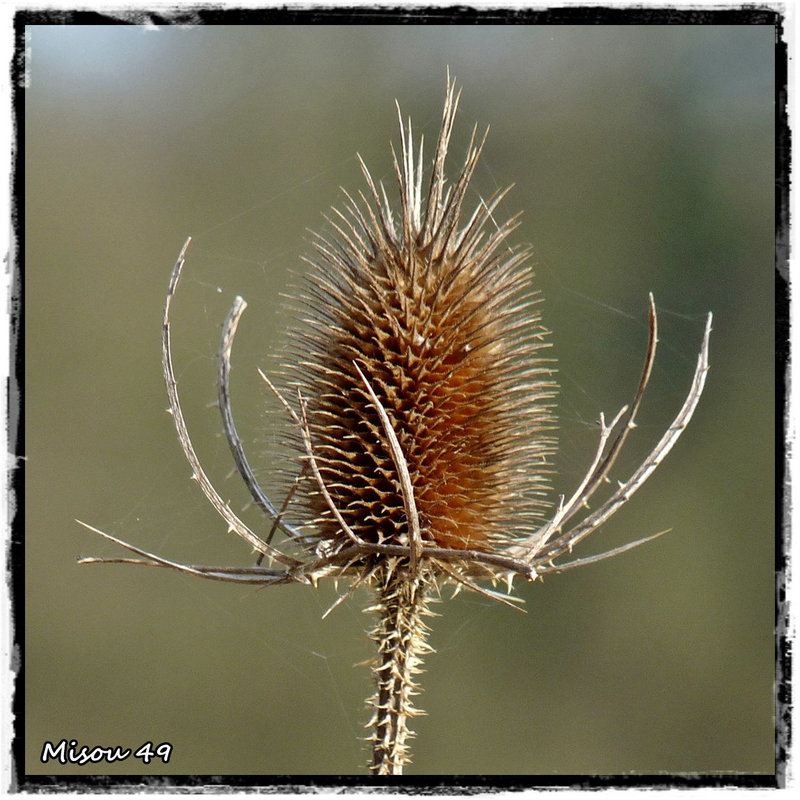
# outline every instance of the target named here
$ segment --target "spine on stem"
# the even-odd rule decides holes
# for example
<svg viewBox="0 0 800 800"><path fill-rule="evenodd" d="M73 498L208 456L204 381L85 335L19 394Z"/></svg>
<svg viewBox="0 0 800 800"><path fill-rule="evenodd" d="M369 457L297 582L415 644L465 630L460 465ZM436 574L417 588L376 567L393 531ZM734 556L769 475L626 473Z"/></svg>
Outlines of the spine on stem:
<svg viewBox="0 0 800 800"><path fill-rule="evenodd" d="M372 666L376 687L371 703L373 713L370 721L372 750L370 769L373 775L399 775L410 759L407 741L415 734L409 728L410 718L425 713L413 706L413 698L421 691L415 677L423 671L421 667L424 656L433 651L426 641L428 629L422 618L431 615L429 585L424 573L411 576L403 566L396 562L380 567L375 577L376 601L368 610L378 614L379 620L370 635L379 650Z"/></svg>

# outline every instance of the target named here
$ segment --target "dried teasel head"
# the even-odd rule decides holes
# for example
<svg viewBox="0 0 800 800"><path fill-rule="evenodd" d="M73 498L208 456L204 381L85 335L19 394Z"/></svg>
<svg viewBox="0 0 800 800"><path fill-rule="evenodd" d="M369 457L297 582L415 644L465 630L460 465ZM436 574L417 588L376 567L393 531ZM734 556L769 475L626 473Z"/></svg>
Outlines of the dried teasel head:
<svg viewBox="0 0 800 800"><path fill-rule="evenodd" d="M296 318L303 321L292 330L286 382L307 400L307 424L319 472L332 499L352 531L368 544L409 544L408 522L401 483L379 416L359 368L386 411L408 467L423 543L443 548L490 551L541 526L554 437L552 359L545 358L548 337L538 314L539 295L533 290L528 249L510 246L508 237L517 226L518 216L496 225L494 212L508 190L498 191L485 202L469 187L486 137L477 142L474 128L463 165L452 184L445 178L445 163L459 96L449 82L441 128L425 193L423 145L415 151L410 119L405 128L400 116L401 152L392 151L400 202L394 210L383 185L375 182L362 160L366 188L357 199L347 193L343 212L333 208L328 234L315 236ZM307 510L315 523L316 535L334 551L351 543L310 473L305 480Z"/></svg>
<svg viewBox="0 0 800 800"><path fill-rule="evenodd" d="M371 702L372 772L397 775L408 761L409 718L420 712L412 705L421 660L430 649L426 642L429 590L443 577L469 583L470 567L420 559L426 547L453 552L500 552L512 542L525 540L542 522L549 456L554 448L552 360L542 354L548 343L538 313L526 249L508 245L516 217L497 226L493 213L508 190L497 191L488 201L470 197L470 183L484 144L474 128L463 165L452 184L445 178L445 164L459 97L449 80L442 122L425 197L423 193L424 154L421 141L416 154L410 119L405 127L398 107L402 150L391 154L401 203L393 210L385 189L360 162L367 188L327 218L330 233L316 236L296 315L301 322L289 333L291 356L283 378L299 398L302 419L292 444L306 459L299 487L315 534L307 541L320 554L333 555L359 545L347 567L375 589L378 621L371 634L379 652L372 666L377 688ZM407 548L407 559L375 551L375 545Z"/></svg>
<svg viewBox="0 0 800 800"><path fill-rule="evenodd" d="M164 567L205 578L258 586L315 582L327 576L351 578L350 589L369 584L377 597L367 610L379 616L371 635L375 643L371 772L398 775L409 760L409 719L418 713L412 702L423 656L430 650L424 618L439 582L446 581L509 603L515 598L486 588L486 581L529 579L609 558L661 534L640 539L598 555L557 563L558 559L599 528L644 484L685 430L700 400L709 367L710 313L689 392L679 412L641 464L593 511L587 503L607 480L635 420L651 374L658 340L655 302L650 295L648 349L634 399L607 422L601 413L597 450L580 485L545 518L548 460L555 446L552 404L556 388L525 250L508 244L518 218L496 225L494 212L508 190L499 191L486 201L472 198L469 186L485 140L472 136L463 165L452 184L445 179L445 163L459 97L449 77L442 124L423 198L423 147L414 148L411 127L400 120L401 155L392 154L401 202L394 211L384 189L361 162L367 189L329 217L330 234L316 237L294 327L282 393L263 375L293 423L288 436L292 462L291 485L279 510L262 491L247 460L233 421L229 387L231 346L245 302L237 297L222 331L218 387L223 426L238 469L254 499L273 522L269 536L263 540L236 515L207 478L192 444L181 408L172 357L170 312L190 241L185 244L171 275L162 324L162 360L170 411L193 477L226 524L261 555L255 567L180 565L90 526L85 527L137 554L140 558L87 558L82 563L118 562ZM278 527L287 538L278 546L271 543Z"/></svg>

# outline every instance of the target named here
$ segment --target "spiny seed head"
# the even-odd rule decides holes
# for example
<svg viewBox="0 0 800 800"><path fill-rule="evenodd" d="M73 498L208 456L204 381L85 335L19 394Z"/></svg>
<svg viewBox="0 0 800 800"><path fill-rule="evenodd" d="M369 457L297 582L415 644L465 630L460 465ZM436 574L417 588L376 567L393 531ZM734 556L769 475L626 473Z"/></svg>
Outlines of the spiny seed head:
<svg viewBox="0 0 800 800"><path fill-rule="evenodd" d="M468 217L464 212L469 186L486 137L477 143L474 129L463 166L454 182L447 182L444 168L459 97L449 80L442 122L425 199L422 195L423 147L415 154L410 119L405 128L400 117L401 155L392 154L401 203L393 210L382 183L376 184L361 161L366 186L357 199L346 192L343 212L333 208L328 235L316 235L301 296L302 320L290 333L292 359L285 369L289 384L307 400L308 427L321 477L342 516L356 535L368 543L408 544L408 528L400 482L381 421L355 365L360 367L386 410L408 466L423 541L443 548L488 550L531 532L546 508L548 459L554 448L552 361L543 358L547 333L540 323L527 249L509 246L508 237L517 226L517 217L497 226L493 211L508 190L499 191L487 201L480 199ZM345 536L313 479L305 479L307 510L315 520L318 540L344 545Z"/></svg>

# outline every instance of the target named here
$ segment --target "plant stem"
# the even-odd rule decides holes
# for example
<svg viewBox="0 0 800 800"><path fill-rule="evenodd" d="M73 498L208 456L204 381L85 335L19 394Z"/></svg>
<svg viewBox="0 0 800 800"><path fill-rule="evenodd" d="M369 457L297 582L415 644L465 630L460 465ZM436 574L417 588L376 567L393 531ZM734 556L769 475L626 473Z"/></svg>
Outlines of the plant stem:
<svg viewBox="0 0 800 800"><path fill-rule="evenodd" d="M369 609L379 614L378 623L370 635L378 647L378 655L372 665L377 687L371 702L374 712L370 722L372 747L371 773L379 775L401 775L404 765L411 761L407 740L414 735L408 726L409 718L425 713L413 707L412 697L421 691L414 678L421 672L422 656L433 651L426 641L428 629L421 617L429 615L429 577L424 570L413 575L409 572L407 560L391 559L375 572L377 602Z"/></svg>

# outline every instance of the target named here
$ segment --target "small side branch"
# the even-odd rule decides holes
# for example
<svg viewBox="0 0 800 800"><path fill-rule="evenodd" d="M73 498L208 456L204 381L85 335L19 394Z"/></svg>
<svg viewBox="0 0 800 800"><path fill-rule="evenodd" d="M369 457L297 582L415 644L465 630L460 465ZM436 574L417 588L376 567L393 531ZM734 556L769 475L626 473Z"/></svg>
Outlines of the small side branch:
<svg viewBox="0 0 800 800"><path fill-rule="evenodd" d="M691 386L683 405L675 418L662 437L648 456L625 483L596 511L589 515L570 531L553 540L548 547L538 550L533 560L534 564L545 564L568 550L606 522L644 483L660 464L675 444L687 426L697 406L703 391L709 367L709 345L713 316L708 314L703 340Z"/></svg>
<svg viewBox="0 0 800 800"><path fill-rule="evenodd" d="M651 535L628 543L596 555L580 558L569 562L557 564L547 564L537 567L537 571L540 575L560 573L579 567L609 559L654 540L670 532L671 529L667 529Z"/></svg>
<svg viewBox="0 0 800 800"><path fill-rule="evenodd" d="M304 444L307 459L319 488L330 510L343 532L356 546L368 546L352 530L344 519L329 492L325 484L318 466L314 452L308 423L306 402L298 390L298 397L302 415L298 415L264 373L259 369L259 374L284 407L294 422L300 429Z"/></svg>
<svg viewBox="0 0 800 800"><path fill-rule="evenodd" d="M296 529L284 521L282 515L275 507L259 484L250 466L244 451L234 422L231 404L230 386L231 352L239 321L248 304L238 295L224 323L218 359L218 401L225 435L238 471L256 504L291 538L299 538L303 535Z"/></svg>
<svg viewBox="0 0 800 800"><path fill-rule="evenodd" d="M79 520L74 520L88 530L142 557L138 559L116 557L112 558L87 557L77 560L80 565L123 563L144 566L168 568L179 572L209 579L262 586L302 581L300 577L286 570L261 567L216 567L180 564L151 553Z"/></svg>
<svg viewBox="0 0 800 800"><path fill-rule="evenodd" d="M300 566L302 562L283 553L260 539L231 509L222 499L206 475L198 459L190 439L180 403L172 360L170 328L171 303L178 285L187 250L191 241L190 237L184 245L172 272L165 304L162 327L162 361L164 376L169 402L169 410L173 417L179 440L185 455L192 469L192 476L199 484L204 494L215 509L228 525L230 530L235 532L258 552L288 567L293 568Z"/></svg>
<svg viewBox="0 0 800 800"><path fill-rule="evenodd" d="M649 293L649 330L648 345L645 360L636 393L630 406L625 406L617 413L610 425L606 425L604 415L600 415L601 434L596 453L592 463L580 485L567 503L562 505L556 514L543 530L537 533L535 542L529 552L529 556L533 556L559 530L570 520L581 507L585 506L608 475L616 460L629 432L635 425L635 420L651 375L658 342L657 331L657 316L653 295ZM611 436L624 419L624 423L606 453L606 447Z"/></svg>

